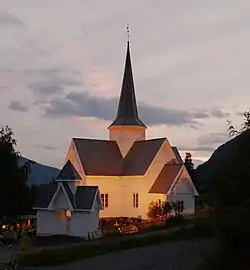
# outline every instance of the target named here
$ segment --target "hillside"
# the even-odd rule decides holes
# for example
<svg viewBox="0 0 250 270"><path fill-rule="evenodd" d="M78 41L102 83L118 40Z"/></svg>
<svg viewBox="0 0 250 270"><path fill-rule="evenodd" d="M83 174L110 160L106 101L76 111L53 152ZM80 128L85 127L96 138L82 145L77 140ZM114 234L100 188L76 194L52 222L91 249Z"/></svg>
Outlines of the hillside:
<svg viewBox="0 0 250 270"><path fill-rule="evenodd" d="M192 159L193 165L194 163L194 168L196 168L200 165L204 163L204 161L202 160L196 159Z"/></svg>
<svg viewBox="0 0 250 270"><path fill-rule="evenodd" d="M221 172L227 168L231 167L234 161L239 161L244 159L245 160L248 155L250 148L250 130L247 130L240 135L230 140L216 149L212 155L209 160L198 166L195 173L196 184L198 188L207 185L219 175L221 175ZM250 160L250 155L249 158Z"/></svg>
<svg viewBox="0 0 250 270"><path fill-rule="evenodd" d="M45 184L50 182L53 178L57 176L60 170L54 167L52 167L40 164L40 163L35 162L34 164L31 164L31 171L28 180L28 184L31 185L31 184L36 185ZM26 161L27 163L28 159L24 157L20 157L19 160L19 165L22 166Z"/></svg>

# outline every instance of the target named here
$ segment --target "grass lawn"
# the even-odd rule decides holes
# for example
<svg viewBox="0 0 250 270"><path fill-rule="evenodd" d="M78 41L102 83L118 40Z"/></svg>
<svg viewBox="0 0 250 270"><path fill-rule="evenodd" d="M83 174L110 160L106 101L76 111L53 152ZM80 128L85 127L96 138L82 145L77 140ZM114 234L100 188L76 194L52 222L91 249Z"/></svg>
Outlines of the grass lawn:
<svg viewBox="0 0 250 270"><path fill-rule="evenodd" d="M141 234L129 235L122 235L115 237L105 237L99 240L88 242L79 243L61 247L56 247L48 249L43 249L23 252L19 254L19 264L28 266L46 266L63 264L71 261L78 260L103 254L123 250L161 243L165 241L170 241L183 240L198 237L210 237L212 233L202 229L202 230L191 224L180 227L155 231Z"/></svg>

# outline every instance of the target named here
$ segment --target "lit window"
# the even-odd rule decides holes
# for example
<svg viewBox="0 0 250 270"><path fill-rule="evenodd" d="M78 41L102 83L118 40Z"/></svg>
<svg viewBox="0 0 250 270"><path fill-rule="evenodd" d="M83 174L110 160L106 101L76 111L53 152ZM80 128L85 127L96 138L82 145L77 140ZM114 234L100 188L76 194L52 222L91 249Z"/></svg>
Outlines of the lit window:
<svg viewBox="0 0 250 270"><path fill-rule="evenodd" d="M133 193L133 206L134 208L138 208L139 206L139 197L138 193Z"/></svg>
<svg viewBox="0 0 250 270"><path fill-rule="evenodd" d="M71 218L71 211L70 210L66 210L66 217L69 221Z"/></svg>
<svg viewBox="0 0 250 270"><path fill-rule="evenodd" d="M58 219L62 220L66 219L65 218L66 211L61 209L57 211L56 210Z"/></svg>
<svg viewBox="0 0 250 270"><path fill-rule="evenodd" d="M108 206L108 194L101 194L101 197L104 208L107 208Z"/></svg>

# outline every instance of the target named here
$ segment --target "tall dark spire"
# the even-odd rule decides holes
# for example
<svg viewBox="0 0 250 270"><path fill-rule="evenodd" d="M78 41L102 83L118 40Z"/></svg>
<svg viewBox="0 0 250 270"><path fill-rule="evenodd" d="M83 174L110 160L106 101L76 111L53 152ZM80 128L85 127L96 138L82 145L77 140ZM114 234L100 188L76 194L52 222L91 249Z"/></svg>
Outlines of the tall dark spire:
<svg viewBox="0 0 250 270"><path fill-rule="evenodd" d="M132 68L130 54L130 44L128 39L127 44L127 50L126 57L124 74L123 79L121 92L119 102L116 119L114 121L111 125L112 126L137 126L146 127L145 125L139 118L136 100L135 93L133 78Z"/></svg>

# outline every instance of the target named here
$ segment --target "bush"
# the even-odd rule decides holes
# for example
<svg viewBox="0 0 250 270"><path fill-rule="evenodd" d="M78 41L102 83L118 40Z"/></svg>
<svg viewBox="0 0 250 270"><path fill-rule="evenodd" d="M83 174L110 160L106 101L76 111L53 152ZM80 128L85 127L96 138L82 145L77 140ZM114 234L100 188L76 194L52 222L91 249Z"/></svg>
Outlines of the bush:
<svg viewBox="0 0 250 270"><path fill-rule="evenodd" d="M168 227L174 227L182 225L185 223L185 218L184 220L183 216L180 215L180 216L171 217L166 220L166 222L165 226Z"/></svg>

